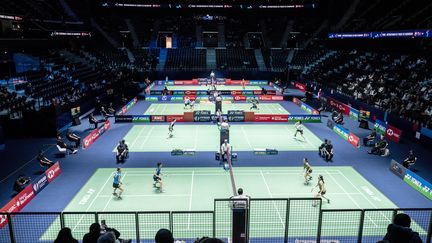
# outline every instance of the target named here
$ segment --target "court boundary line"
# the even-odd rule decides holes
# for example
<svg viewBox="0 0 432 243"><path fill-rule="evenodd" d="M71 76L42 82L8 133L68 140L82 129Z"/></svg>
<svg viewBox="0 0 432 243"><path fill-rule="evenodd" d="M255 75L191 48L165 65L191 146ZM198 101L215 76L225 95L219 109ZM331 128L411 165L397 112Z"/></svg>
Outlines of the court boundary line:
<svg viewBox="0 0 432 243"><path fill-rule="evenodd" d="M192 211L192 202L193 194L194 178L194 170L192 170L191 179L190 193L189 200L189 212L191 211ZM190 212L188 215L188 229L190 229L190 224L191 216Z"/></svg>
<svg viewBox="0 0 432 243"><path fill-rule="evenodd" d="M346 180L366 199L375 209L380 209L371 201L370 201L368 197L357 188L359 187L357 187L339 170L339 174L343 176L345 179ZM380 214L385 218L389 221L387 222L393 222L389 218L380 211ZM376 190L380 192L381 195L382 193L374 186L373 186ZM364 180L370 183L370 182L362 177ZM390 200L386 198L387 200L391 202ZM359 174L358 171L357 173Z"/></svg>
<svg viewBox="0 0 432 243"><path fill-rule="evenodd" d="M104 184L103 185L99 190L95 197L94 197L92 201L87 208L85 212L88 212L90 208L93 204L98 196L104 188L108 182L111 178L112 174L112 172L111 172L108 177ZM73 233L74 231L79 224L82 220L84 216L83 214L77 223L72 230Z"/></svg>
<svg viewBox="0 0 432 243"><path fill-rule="evenodd" d="M345 192L347 192L344 187L341 186L334 177L330 174L328 174L335 183ZM349 195L348 196L352 202L356 205L358 209L362 209L354 199ZM375 225L376 228L379 228L377 224L369 217L371 216L367 216L371 222Z"/></svg>
<svg viewBox="0 0 432 243"><path fill-rule="evenodd" d="M260 170L261 176L263 180L269 194L272 199L273 197L273 196L271 192L268 184L262 171L263 170ZM277 209L276 205L274 201L272 203L277 212L278 216L283 227L284 228L285 228L285 224L284 220L283 220L278 208Z"/></svg>

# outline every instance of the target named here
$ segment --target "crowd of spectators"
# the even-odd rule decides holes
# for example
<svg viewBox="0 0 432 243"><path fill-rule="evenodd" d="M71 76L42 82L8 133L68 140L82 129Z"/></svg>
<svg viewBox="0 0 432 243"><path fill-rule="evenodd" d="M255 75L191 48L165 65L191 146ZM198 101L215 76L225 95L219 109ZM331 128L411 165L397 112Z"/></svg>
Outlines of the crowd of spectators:
<svg viewBox="0 0 432 243"><path fill-rule="evenodd" d="M338 54L315 66L305 77L310 80L316 80L323 85L343 94L351 96L355 99L374 106L387 112L398 116L428 128L432 128L432 81L431 66L432 60L426 56L410 55L386 54L366 52L354 51L339 51Z"/></svg>

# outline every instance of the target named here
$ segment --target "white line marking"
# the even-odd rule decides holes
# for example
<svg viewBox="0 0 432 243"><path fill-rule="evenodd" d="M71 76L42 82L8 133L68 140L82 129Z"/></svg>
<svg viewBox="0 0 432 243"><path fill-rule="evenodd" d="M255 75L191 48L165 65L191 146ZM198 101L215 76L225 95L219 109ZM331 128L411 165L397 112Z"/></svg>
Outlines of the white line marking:
<svg viewBox="0 0 432 243"><path fill-rule="evenodd" d="M189 201L189 212L192 211L192 202L193 194L194 178L194 171L192 171L191 180L190 194ZM190 229L190 223L191 217L190 219L190 214L188 214L188 229Z"/></svg>
<svg viewBox="0 0 432 243"><path fill-rule="evenodd" d="M347 192L344 187L341 186L334 177L330 174L328 174L335 183L346 193L347 193ZM360 209L362 209L358 204L350 195L351 194L347 194L351 201ZM378 225L368 216L367 216L375 226L377 229L378 227Z"/></svg>
<svg viewBox="0 0 432 243"><path fill-rule="evenodd" d="M138 133L138 134L132 143L130 147L131 147L131 149L135 147L135 144L138 139L138 137L139 139L143 131L147 129L144 129L147 127L145 126L136 126L141 128L141 129Z"/></svg>
<svg viewBox="0 0 432 243"><path fill-rule="evenodd" d="M151 127L149 132L147 134L143 142L141 142L140 147L141 149L144 144L145 147L145 144L149 138L151 133L152 133L152 132L154 128L155 127Z"/></svg>
<svg viewBox="0 0 432 243"><path fill-rule="evenodd" d="M127 197L188 197L191 195L189 194L128 194ZM97 197L101 198L112 197L112 194L107 194L109 195L101 195Z"/></svg>
<svg viewBox="0 0 432 243"><path fill-rule="evenodd" d="M339 174L343 176L360 194L361 192L361 194L375 209L379 209L378 208L373 202L369 200L369 198L364 195L348 178L339 170ZM392 220L391 220L385 215L381 212L380 213L381 215L389 221L387 222L392 222Z"/></svg>
<svg viewBox="0 0 432 243"><path fill-rule="evenodd" d="M262 171L260 171L261 175L262 178L269 194L272 199L273 197L273 196L271 192L268 184ZM273 200L273 206L274 206L276 210L281 223L283 226L284 229L285 227L285 222L284 222L278 209L276 206L275 202Z"/></svg>
<svg viewBox="0 0 432 243"><path fill-rule="evenodd" d="M242 131L250 148L250 149L254 149L253 148L245 131L243 126L241 126Z"/></svg>
<svg viewBox="0 0 432 243"><path fill-rule="evenodd" d="M92 206L96 199L100 194L110 179L111 179L112 173L110 173L109 176L103 185L100 189L97 194L93 199L92 201L87 208L85 212L88 212L91 206ZM72 230L73 233L74 231L80 223L82 220L84 216L83 214L77 223Z"/></svg>

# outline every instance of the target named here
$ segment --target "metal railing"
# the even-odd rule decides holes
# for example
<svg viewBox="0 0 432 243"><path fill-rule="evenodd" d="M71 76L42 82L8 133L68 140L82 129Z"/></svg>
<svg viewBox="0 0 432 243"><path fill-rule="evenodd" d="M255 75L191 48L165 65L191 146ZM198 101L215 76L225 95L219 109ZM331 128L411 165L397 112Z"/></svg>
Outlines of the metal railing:
<svg viewBox="0 0 432 243"><path fill-rule="evenodd" d="M321 200L313 198L301 198L279 199L250 199L247 204L247 238L252 242L294 242L298 243L323 242L376 242L383 239L387 231L387 227L397 213L404 212L412 218L411 228L418 233L424 242L430 242L432 233L432 208L414 209L410 208L402 209L323 209ZM214 199L214 211L177 211L143 212L34 212L8 213L0 213L0 242L24 243L31 242L53 242L61 228L69 227L76 239L81 240L88 231L91 224L105 220L108 227L115 228L120 232L123 239L131 239L135 242L154 242L154 237L157 231L162 228L170 229L176 239L191 243L196 239L204 236L220 238L226 242L233 237L233 229L232 199Z"/></svg>

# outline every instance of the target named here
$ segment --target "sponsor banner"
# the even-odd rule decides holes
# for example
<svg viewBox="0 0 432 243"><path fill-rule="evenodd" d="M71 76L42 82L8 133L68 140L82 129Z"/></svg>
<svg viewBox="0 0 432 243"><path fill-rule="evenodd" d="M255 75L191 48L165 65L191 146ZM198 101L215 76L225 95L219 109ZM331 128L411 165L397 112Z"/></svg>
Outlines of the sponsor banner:
<svg viewBox="0 0 432 243"><path fill-rule="evenodd" d="M185 95L183 98L183 100L187 100L185 99L190 98L188 99L192 101L196 100L196 95Z"/></svg>
<svg viewBox="0 0 432 243"><path fill-rule="evenodd" d="M399 143L400 139L401 139L402 131L399 129L391 125L388 125L386 130L385 137L394 142Z"/></svg>
<svg viewBox="0 0 432 243"><path fill-rule="evenodd" d="M184 120L184 116L182 115L168 115L166 117L166 121L168 122L172 122L175 118L177 122L183 122Z"/></svg>
<svg viewBox="0 0 432 243"><path fill-rule="evenodd" d="M250 80L250 85L268 85L268 81L264 80Z"/></svg>
<svg viewBox="0 0 432 243"><path fill-rule="evenodd" d="M254 91L250 90L244 90L243 93L245 95L254 95Z"/></svg>
<svg viewBox="0 0 432 243"><path fill-rule="evenodd" d="M310 106L303 102L300 103L300 108L310 114L318 115L319 113L319 112Z"/></svg>
<svg viewBox="0 0 432 243"><path fill-rule="evenodd" d="M174 80L174 85L192 85L194 84L193 80Z"/></svg>
<svg viewBox="0 0 432 243"><path fill-rule="evenodd" d="M357 121L358 121L360 116L360 112L357 110L351 107L350 106L349 115L349 116L352 120Z"/></svg>
<svg viewBox="0 0 432 243"><path fill-rule="evenodd" d="M256 95L261 95L262 94L262 90L253 90L253 94Z"/></svg>
<svg viewBox="0 0 432 243"><path fill-rule="evenodd" d="M201 116L194 116L194 121L197 122L210 122L212 120L211 115L203 115Z"/></svg>
<svg viewBox="0 0 432 243"><path fill-rule="evenodd" d="M432 138L432 130L424 127L422 127L420 131L421 134L427 137Z"/></svg>
<svg viewBox="0 0 432 243"><path fill-rule="evenodd" d="M165 122L165 119L166 117L162 115L154 115L150 116L151 118L151 122Z"/></svg>
<svg viewBox="0 0 432 243"><path fill-rule="evenodd" d="M179 101L183 102L184 101L183 96L172 96L170 101Z"/></svg>
<svg viewBox="0 0 432 243"><path fill-rule="evenodd" d="M146 122L150 122L150 115L134 115L132 118L132 122L135 123Z"/></svg>
<svg viewBox="0 0 432 243"><path fill-rule="evenodd" d="M267 90L267 95L276 95L276 90Z"/></svg>
<svg viewBox="0 0 432 243"><path fill-rule="evenodd" d="M302 91L303 92L307 91L306 90L306 85L299 82L294 82L294 84L295 88L296 88Z"/></svg>
<svg viewBox="0 0 432 243"><path fill-rule="evenodd" d="M237 115L239 116L234 115L230 115L229 117L228 115L228 121L231 122L244 122L245 120L245 116Z"/></svg>
<svg viewBox="0 0 432 243"><path fill-rule="evenodd" d="M155 96L149 95L151 96L145 96L145 100L149 102L157 102L159 99L158 100L159 96Z"/></svg>
<svg viewBox="0 0 432 243"><path fill-rule="evenodd" d="M33 191L35 194L36 195L40 192L49 184L47 175L45 174L43 174L37 178L32 184Z"/></svg>
<svg viewBox="0 0 432 243"><path fill-rule="evenodd" d="M135 97L124 106L122 108L118 113L118 115L123 115L127 113L127 111L131 109L138 101L137 97Z"/></svg>
<svg viewBox="0 0 432 243"><path fill-rule="evenodd" d="M404 179L406 172L407 169L403 166L394 160L392 158L389 169L396 175L402 179Z"/></svg>
<svg viewBox="0 0 432 243"><path fill-rule="evenodd" d="M303 102L301 100L295 97L293 97L293 103L297 104L298 105L299 105Z"/></svg>
<svg viewBox="0 0 432 243"><path fill-rule="evenodd" d="M239 90L233 90L229 93L234 96L237 95L242 95L243 93L243 91Z"/></svg>
<svg viewBox="0 0 432 243"><path fill-rule="evenodd" d="M196 95L197 92L193 90L187 90L182 93L185 95Z"/></svg>
<svg viewBox="0 0 432 243"><path fill-rule="evenodd" d="M328 97L327 100L329 106L341 112L345 115L349 115L350 109L351 108L347 105L334 99L330 97Z"/></svg>
<svg viewBox="0 0 432 243"><path fill-rule="evenodd" d="M105 121L103 126L99 128L92 131L88 136L83 139L83 147L84 149L87 148L95 142L104 132L110 128L110 123L108 119L107 121Z"/></svg>
<svg viewBox="0 0 432 243"><path fill-rule="evenodd" d="M379 134L381 135L385 135L386 133L387 128L387 124L384 122L380 120L376 119L375 122L374 126L374 130Z"/></svg>
<svg viewBox="0 0 432 243"><path fill-rule="evenodd" d="M259 95L258 98L261 101L283 101L283 96L281 95Z"/></svg>
<svg viewBox="0 0 432 243"><path fill-rule="evenodd" d="M288 122L294 122L301 121L304 123L317 123L321 122L321 116L319 115L304 115L306 114L296 115L291 114L286 116L288 116Z"/></svg>
<svg viewBox="0 0 432 243"><path fill-rule="evenodd" d="M158 101L171 101L173 96L158 96L157 99L158 97Z"/></svg>
<svg viewBox="0 0 432 243"><path fill-rule="evenodd" d="M269 115L259 114L255 114L254 117L254 121L257 122L287 122L289 117L288 115Z"/></svg>
<svg viewBox="0 0 432 243"><path fill-rule="evenodd" d="M242 110L228 110L228 113L227 111L228 116L244 116L244 111Z"/></svg>
<svg viewBox="0 0 432 243"><path fill-rule="evenodd" d="M234 101L246 101L246 96L242 95L236 95L232 98L234 98Z"/></svg>
<svg viewBox="0 0 432 243"><path fill-rule="evenodd" d="M62 173L59 163L60 162L56 162L56 163L45 171L45 176L46 174L49 183L50 183L61 174L61 171Z"/></svg>
<svg viewBox="0 0 432 243"><path fill-rule="evenodd" d="M430 200L432 200L432 185L428 182L413 172L409 170L406 170L405 173L404 179L403 179L405 182Z"/></svg>
<svg viewBox="0 0 432 243"><path fill-rule="evenodd" d="M162 95L163 91L161 90L151 90L150 93L150 95Z"/></svg>
<svg viewBox="0 0 432 243"><path fill-rule="evenodd" d="M227 85L242 85L242 80L231 80L227 79L227 82L226 80ZM250 81L248 80L244 80L244 84L246 85L250 85Z"/></svg>
<svg viewBox="0 0 432 243"><path fill-rule="evenodd" d="M209 110L197 110L193 112L194 114L194 116L207 116L211 115L211 111Z"/></svg>
<svg viewBox="0 0 432 243"><path fill-rule="evenodd" d="M350 132L347 140L350 144L357 148L361 147L360 146L360 138L351 132Z"/></svg>
<svg viewBox="0 0 432 243"><path fill-rule="evenodd" d="M133 116L131 115L117 115L119 116L115 116L115 123L127 123L132 122Z"/></svg>
<svg viewBox="0 0 432 243"><path fill-rule="evenodd" d="M350 132L346 129L343 127L339 125L335 124L334 128L333 126L333 131L334 131L345 140L348 141L348 139Z"/></svg>

